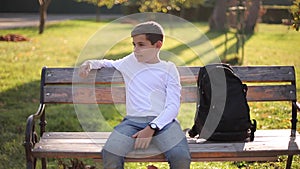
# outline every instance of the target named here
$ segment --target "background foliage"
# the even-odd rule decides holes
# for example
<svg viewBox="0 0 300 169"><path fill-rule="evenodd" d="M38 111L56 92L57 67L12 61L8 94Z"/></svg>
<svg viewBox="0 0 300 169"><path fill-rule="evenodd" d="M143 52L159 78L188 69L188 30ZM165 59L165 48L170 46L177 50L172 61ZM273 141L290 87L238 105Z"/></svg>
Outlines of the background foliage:
<svg viewBox="0 0 300 169"><path fill-rule="evenodd" d="M293 20L292 27L293 28L298 31L299 31L300 21L300 0L294 0L293 5L292 5L290 10L293 17L292 20Z"/></svg>

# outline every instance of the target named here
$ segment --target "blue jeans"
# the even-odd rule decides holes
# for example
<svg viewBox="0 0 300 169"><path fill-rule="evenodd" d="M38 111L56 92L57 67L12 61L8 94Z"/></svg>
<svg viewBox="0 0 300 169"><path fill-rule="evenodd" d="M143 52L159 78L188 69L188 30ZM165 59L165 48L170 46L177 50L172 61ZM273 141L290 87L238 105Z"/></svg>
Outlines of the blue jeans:
<svg viewBox="0 0 300 169"><path fill-rule="evenodd" d="M187 141L185 136L178 122L174 120L174 121L170 123L161 130L155 133L153 137L150 145L147 150L134 150L133 146L134 146L135 139L131 137L135 133L145 128L155 117L125 117L123 121L118 125L115 128L105 145L102 152L104 169L124 169L124 157L126 156L132 158L140 158L150 154L145 153L143 156L143 152L151 149L152 155L156 155L162 153L164 154L169 164L171 169L189 169L191 160L190 154ZM128 153L133 151L136 153Z"/></svg>

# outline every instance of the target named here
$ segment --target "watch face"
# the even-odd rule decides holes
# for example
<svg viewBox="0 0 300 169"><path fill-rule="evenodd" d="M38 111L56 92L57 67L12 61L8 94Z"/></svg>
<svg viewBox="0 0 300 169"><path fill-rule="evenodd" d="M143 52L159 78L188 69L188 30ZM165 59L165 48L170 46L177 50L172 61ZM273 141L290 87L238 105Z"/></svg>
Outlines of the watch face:
<svg viewBox="0 0 300 169"><path fill-rule="evenodd" d="M156 124L152 123L151 122L150 127L155 130L158 128Z"/></svg>

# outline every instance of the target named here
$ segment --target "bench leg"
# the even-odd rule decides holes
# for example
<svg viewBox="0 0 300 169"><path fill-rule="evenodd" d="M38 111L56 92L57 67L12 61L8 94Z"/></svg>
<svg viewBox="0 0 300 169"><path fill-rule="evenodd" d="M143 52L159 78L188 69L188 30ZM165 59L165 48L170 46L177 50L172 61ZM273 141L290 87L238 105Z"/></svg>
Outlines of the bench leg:
<svg viewBox="0 0 300 169"><path fill-rule="evenodd" d="M293 155L289 155L287 161L286 165L286 169L291 169L292 162L293 158Z"/></svg>
<svg viewBox="0 0 300 169"><path fill-rule="evenodd" d="M42 169L46 169L47 167L47 163L46 158L43 158L41 159Z"/></svg>
<svg viewBox="0 0 300 169"><path fill-rule="evenodd" d="M36 169L36 163L37 159L35 158L30 159L32 160L27 160L27 167L26 165L27 169Z"/></svg>

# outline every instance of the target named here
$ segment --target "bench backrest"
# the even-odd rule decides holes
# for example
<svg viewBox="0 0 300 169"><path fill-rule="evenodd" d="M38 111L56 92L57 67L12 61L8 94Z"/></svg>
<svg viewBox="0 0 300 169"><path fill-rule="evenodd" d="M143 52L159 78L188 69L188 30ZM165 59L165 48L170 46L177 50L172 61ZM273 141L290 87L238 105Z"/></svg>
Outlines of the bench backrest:
<svg viewBox="0 0 300 169"><path fill-rule="evenodd" d="M99 70L93 70L90 74L88 78L84 79L78 77L76 68L48 68L44 67L42 71L41 92L41 103L65 103L69 104L73 103L80 104L114 104L125 103L125 93L124 82L121 74L113 68L103 68ZM248 101L291 101L295 102L297 98L296 94L295 71L293 66L234 66L233 68L235 73L248 85L248 90L247 97ZM196 102L197 96L197 92L196 81L198 73L200 67L178 67L182 86L182 90L181 103L191 103Z"/></svg>

